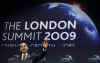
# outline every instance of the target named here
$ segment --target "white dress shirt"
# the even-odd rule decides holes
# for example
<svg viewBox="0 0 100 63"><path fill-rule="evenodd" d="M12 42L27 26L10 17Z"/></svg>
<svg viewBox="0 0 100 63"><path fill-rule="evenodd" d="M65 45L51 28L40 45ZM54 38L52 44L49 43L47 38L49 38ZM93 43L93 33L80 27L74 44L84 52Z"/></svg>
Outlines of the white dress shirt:
<svg viewBox="0 0 100 63"><path fill-rule="evenodd" d="M28 53L22 53L21 60L25 60L27 59ZM25 59L23 57L25 54Z"/></svg>

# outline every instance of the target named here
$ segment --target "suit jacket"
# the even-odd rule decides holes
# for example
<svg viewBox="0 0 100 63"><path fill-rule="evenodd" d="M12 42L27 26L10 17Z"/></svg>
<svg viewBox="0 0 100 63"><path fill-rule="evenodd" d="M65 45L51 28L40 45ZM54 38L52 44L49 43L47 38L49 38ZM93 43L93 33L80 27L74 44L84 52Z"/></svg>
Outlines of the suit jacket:
<svg viewBox="0 0 100 63"><path fill-rule="evenodd" d="M8 63L44 63L45 57L46 53L47 55L47 50L45 48L45 51L40 52L40 54L33 53L29 54L28 53L27 59L23 61L22 59L21 61L21 55L20 54L18 55L19 54L12 56L14 57L12 57L8 59Z"/></svg>

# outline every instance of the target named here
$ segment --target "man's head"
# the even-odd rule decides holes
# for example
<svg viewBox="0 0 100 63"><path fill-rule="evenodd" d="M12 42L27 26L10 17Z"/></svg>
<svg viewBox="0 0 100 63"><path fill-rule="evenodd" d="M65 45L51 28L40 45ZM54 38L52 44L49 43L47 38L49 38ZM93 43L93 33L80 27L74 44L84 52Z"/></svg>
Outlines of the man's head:
<svg viewBox="0 0 100 63"><path fill-rule="evenodd" d="M19 49L20 47L20 52L23 53L27 53L29 49L28 45L27 44L23 42L24 43L20 43L19 47L20 45Z"/></svg>

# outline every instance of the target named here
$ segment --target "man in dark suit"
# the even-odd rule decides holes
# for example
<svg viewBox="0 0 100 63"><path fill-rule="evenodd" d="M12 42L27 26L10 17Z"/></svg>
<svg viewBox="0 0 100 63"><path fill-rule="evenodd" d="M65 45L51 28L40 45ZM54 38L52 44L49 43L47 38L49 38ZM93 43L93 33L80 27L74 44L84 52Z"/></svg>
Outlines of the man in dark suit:
<svg viewBox="0 0 100 63"><path fill-rule="evenodd" d="M39 52L41 53L37 55L36 53L29 54L29 52L28 54L29 49L28 45L26 43L22 43L18 46L21 46L19 47L21 55L15 55L11 58L8 59L8 63L42 63L43 61L44 56L48 53L47 52L48 43L49 42L45 41L42 43L42 47L43 47L41 52Z"/></svg>

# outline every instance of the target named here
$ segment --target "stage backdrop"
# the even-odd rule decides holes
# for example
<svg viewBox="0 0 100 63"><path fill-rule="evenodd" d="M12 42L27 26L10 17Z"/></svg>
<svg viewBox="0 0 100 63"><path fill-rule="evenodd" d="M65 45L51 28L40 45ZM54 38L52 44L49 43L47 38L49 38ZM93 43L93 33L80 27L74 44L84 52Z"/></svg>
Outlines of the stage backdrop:
<svg viewBox="0 0 100 63"><path fill-rule="evenodd" d="M16 12L16 11L11 12L10 16L4 17L0 17L0 48L1 52L0 56L7 55L3 58L2 62L5 62L4 58L6 58L6 60L19 51L18 47L20 43L24 42L28 44L29 44L30 50L30 52L35 52L39 50L42 46L43 45L41 45L43 41L48 40L49 45L48 49L48 53L45 61L48 63L63 63L67 61L69 57L73 62L74 63L88 63L88 52L92 51L91 50L91 49L95 49L99 50L98 47L99 45L100 47L99 35L95 25L90 17L83 11L78 7L77 6L65 3L46 3L39 5L31 7L25 8L24 8Z"/></svg>

